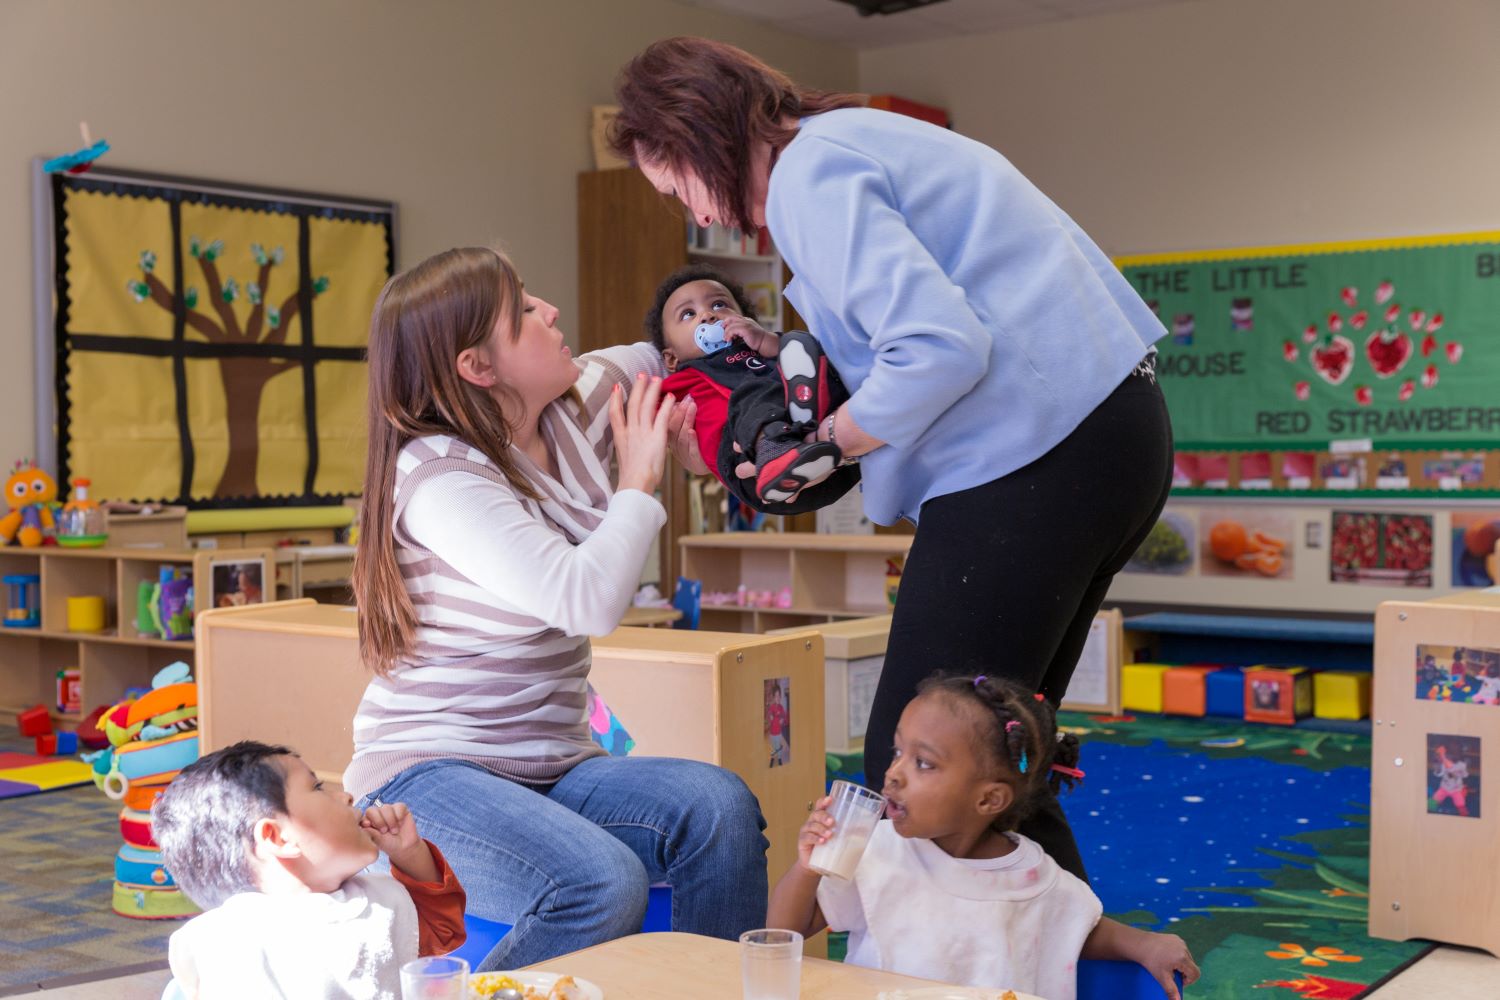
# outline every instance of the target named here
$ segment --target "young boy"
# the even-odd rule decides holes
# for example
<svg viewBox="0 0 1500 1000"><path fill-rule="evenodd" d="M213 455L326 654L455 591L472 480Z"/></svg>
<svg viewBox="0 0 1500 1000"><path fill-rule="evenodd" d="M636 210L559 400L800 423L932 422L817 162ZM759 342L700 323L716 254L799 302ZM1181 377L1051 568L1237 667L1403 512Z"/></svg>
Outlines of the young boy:
<svg viewBox="0 0 1500 1000"><path fill-rule="evenodd" d="M464 892L438 849L417 835L414 819L403 804L379 804L359 815L349 795L323 783L300 757L285 747L245 741L207 755L181 771L153 806L153 832L166 866L187 895L206 910L170 936L169 959L175 981L186 997L401 997L399 966L419 956L447 953L464 943ZM363 871L384 851L391 863L391 875Z"/></svg>
<svg viewBox="0 0 1500 1000"><path fill-rule="evenodd" d="M774 514L794 514L819 509L835 500L860 480L857 465L845 464L837 444L813 439L818 424L849 396L812 335L796 330L777 336L756 324L752 307L738 282L709 265L695 264L677 270L663 281L645 318L646 336L661 350L669 373L662 390L696 403L695 429L701 456L727 488L751 508ZM747 461L757 466L754 476L740 477L735 469Z"/></svg>

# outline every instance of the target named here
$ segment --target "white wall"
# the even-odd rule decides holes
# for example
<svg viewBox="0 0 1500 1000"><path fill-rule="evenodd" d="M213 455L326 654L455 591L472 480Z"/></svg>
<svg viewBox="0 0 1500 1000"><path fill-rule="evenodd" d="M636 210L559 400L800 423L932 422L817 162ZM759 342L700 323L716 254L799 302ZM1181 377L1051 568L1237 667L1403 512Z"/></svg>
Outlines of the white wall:
<svg viewBox="0 0 1500 1000"><path fill-rule="evenodd" d="M1199 0L979 36L870 51L860 54L860 87L869 92L892 92L949 108L958 130L998 148L1113 254L1500 229L1500 133L1494 112L1500 87L1500 4L1492 0Z"/></svg>
<svg viewBox="0 0 1500 1000"><path fill-rule="evenodd" d="M448 246L501 241L509 248L531 287L560 306L569 327L576 300L576 173L592 167L588 107L611 101L613 77L624 62L654 38L697 33L740 44L810 85L849 90L857 77L853 51L788 35L744 19L661 0L266 0L250 3L219 0L2 0L0 14L0 301L8 306L0 331L8 362L0 367L0 462L34 452L30 159L77 149L80 119L114 147L105 161L111 166L393 200L401 212L398 264L409 265Z"/></svg>

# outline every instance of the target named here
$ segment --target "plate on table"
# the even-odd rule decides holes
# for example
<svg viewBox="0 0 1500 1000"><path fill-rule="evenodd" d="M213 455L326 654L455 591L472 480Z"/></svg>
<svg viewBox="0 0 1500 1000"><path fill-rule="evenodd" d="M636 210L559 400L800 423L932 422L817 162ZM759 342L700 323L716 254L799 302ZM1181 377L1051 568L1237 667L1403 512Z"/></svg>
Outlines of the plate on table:
<svg viewBox="0 0 1500 1000"><path fill-rule="evenodd" d="M508 979L520 984L524 993L528 987L539 1000L547 1000L558 980L565 978L565 974L535 971L498 972L476 973L470 975L470 994L477 1000L487 1000L499 989L512 984L504 980ZM602 989L588 980L573 977L575 990L567 995L569 1000L605 1000ZM556 994L556 1000L562 1000L563 994Z"/></svg>
<svg viewBox="0 0 1500 1000"><path fill-rule="evenodd" d="M936 986L884 991L878 994L877 1000L1041 1000L1035 996L1014 991L956 986Z"/></svg>

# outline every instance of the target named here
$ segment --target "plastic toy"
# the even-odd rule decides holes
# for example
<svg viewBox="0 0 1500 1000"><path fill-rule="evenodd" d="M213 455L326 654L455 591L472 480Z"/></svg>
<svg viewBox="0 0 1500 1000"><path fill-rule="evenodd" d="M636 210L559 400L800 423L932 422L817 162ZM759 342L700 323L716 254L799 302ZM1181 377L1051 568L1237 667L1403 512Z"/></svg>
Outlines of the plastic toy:
<svg viewBox="0 0 1500 1000"><path fill-rule="evenodd" d="M7 574L2 578L8 589L8 605L3 626L10 628L35 628L40 626L40 610L38 598L40 579L39 574Z"/></svg>
<svg viewBox="0 0 1500 1000"><path fill-rule="evenodd" d="M728 347L731 342L726 338L722 324L716 322L701 324L694 329L694 340L698 347L703 351L705 356L714 354Z"/></svg>
<svg viewBox="0 0 1500 1000"><path fill-rule="evenodd" d="M75 667L57 671L56 676L57 691L56 696L56 704L59 712L74 713L81 711L81 671Z"/></svg>
<svg viewBox="0 0 1500 1000"><path fill-rule="evenodd" d="M53 730L49 713L44 705L39 704L19 713L17 717L17 726L21 736L33 737L51 734Z"/></svg>
<svg viewBox="0 0 1500 1000"><path fill-rule="evenodd" d="M45 161L43 165L44 172L49 173L65 172L74 175L80 174L89 170L95 161L111 148L104 139L93 143L86 122L80 122L80 130L83 140L83 148Z"/></svg>
<svg viewBox="0 0 1500 1000"><path fill-rule="evenodd" d="M64 505L58 518L57 531L59 544L66 547L98 547L104 545L107 539L104 511L97 502L89 498L88 491L90 480L82 477L73 479L74 490L72 498Z"/></svg>
<svg viewBox="0 0 1500 1000"><path fill-rule="evenodd" d="M53 509L57 494L56 482L46 471L38 468L29 459L18 462L4 484L5 499L10 511L0 521L0 544L10 545L13 541L24 547L36 547L56 543Z"/></svg>

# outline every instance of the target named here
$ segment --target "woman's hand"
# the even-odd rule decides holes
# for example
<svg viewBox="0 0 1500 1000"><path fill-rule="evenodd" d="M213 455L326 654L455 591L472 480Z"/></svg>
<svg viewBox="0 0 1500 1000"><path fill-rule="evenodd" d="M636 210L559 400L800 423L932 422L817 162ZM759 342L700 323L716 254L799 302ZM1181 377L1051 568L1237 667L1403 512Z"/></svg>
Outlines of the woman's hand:
<svg viewBox="0 0 1500 1000"><path fill-rule="evenodd" d="M696 475L707 475L711 470L701 455L695 428L697 404L689 395L672 411L668 426L668 445L674 457L689 473Z"/></svg>
<svg viewBox="0 0 1500 1000"><path fill-rule="evenodd" d="M676 399L670 394L661 399L661 378L638 375L635 386L629 393L628 403L624 399L625 392L618 384L613 391L609 406L610 419L619 471L617 490L636 489L651 495L659 483L664 468L669 427Z"/></svg>
<svg viewBox="0 0 1500 1000"><path fill-rule="evenodd" d="M799 832L797 841L798 863L805 871L816 873L810 868L810 855L815 848L826 842L835 825L835 821L826 810L832 801L832 796L825 796L815 802L813 811Z"/></svg>
<svg viewBox="0 0 1500 1000"><path fill-rule="evenodd" d="M751 318L737 314L723 316L720 321L725 333L726 339L739 339L763 358L776 357L779 353L779 336L764 329Z"/></svg>

